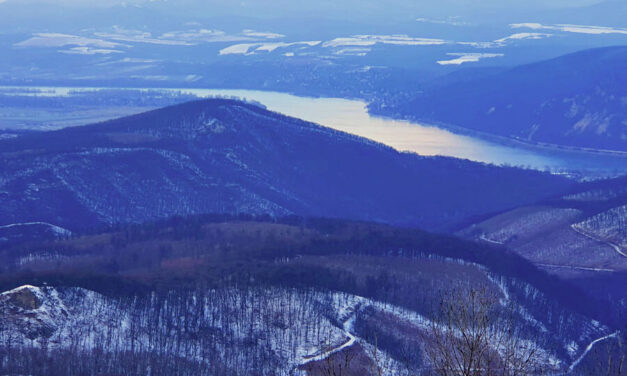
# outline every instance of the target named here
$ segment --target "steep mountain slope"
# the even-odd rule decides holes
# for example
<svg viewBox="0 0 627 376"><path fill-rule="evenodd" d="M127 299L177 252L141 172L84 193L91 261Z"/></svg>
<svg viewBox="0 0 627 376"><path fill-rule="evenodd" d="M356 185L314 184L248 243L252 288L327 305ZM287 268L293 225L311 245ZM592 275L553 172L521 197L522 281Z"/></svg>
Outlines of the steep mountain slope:
<svg viewBox="0 0 627 376"><path fill-rule="evenodd" d="M561 191L572 184L567 180L541 173L511 168L501 168L448 158L424 158L416 155L399 153L392 149L370 141L267 111L257 106L229 100L209 100L188 103L104 123L24 136L0 141L0 218L7 223L43 221L72 230L105 223L138 222L176 215L203 213L246 213L278 216L290 214L351 218L436 228L473 216L532 202Z"/></svg>
<svg viewBox="0 0 627 376"><path fill-rule="evenodd" d="M573 228L587 235L606 242L612 246L618 253L627 257L627 205L623 205L611 209L605 212L596 215L585 220L580 223L573 225Z"/></svg>
<svg viewBox="0 0 627 376"><path fill-rule="evenodd" d="M474 130L534 142L589 148L627 151L627 71L627 47L622 46L587 50L550 60L518 67L504 71L497 70L493 75L484 75L476 79L456 82L440 85L436 84L411 99L372 107L374 111L396 116L403 116L428 121L447 123Z"/></svg>
<svg viewBox="0 0 627 376"><path fill-rule="evenodd" d="M627 300L627 291L624 287L627 280L627 253L625 215L625 209L627 202L627 176L615 179L603 180L583 184L568 194L545 202L541 205L527 206L504 212L478 222L460 231L458 235L474 239L484 244L496 244L514 251L547 271L570 280L598 296L614 302L617 311L624 311Z"/></svg>
<svg viewBox="0 0 627 376"><path fill-rule="evenodd" d="M474 224L459 233L463 235L473 237L485 242L506 245L520 252L532 261L550 265L568 265L584 268L608 268L614 270L627 270L625 208L627 201L627 176L582 184L566 195L545 202L541 205L523 207L502 213Z"/></svg>

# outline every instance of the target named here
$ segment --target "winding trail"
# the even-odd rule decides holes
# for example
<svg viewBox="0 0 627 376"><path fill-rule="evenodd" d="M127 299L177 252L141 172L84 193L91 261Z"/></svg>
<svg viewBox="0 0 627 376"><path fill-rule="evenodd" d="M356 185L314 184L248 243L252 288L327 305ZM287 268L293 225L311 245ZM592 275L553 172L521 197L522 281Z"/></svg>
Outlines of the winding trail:
<svg viewBox="0 0 627 376"><path fill-rule="evenodd" d="M617 271L613 269L603 268L587 267L579 266L561 265L549 264L537 263L536 265L538 266L550 268L557 268L564 269L581 270L585 271L604 272L615 272Z"/></svg>
<svg viewBox="0 0 627 376"><path fill-rule="evenodd" d="M492 244L503 245L504 245L504 242L501 242L487 238L484 234L483 234L479 236L479 239Z"/></svg>
<svg viewBox="0 0 627 376"><path fill-rule="evenodd" d="M576 367L585 357L592 349L594 345L602 341L606 340L610 338L616 338L619 333L619 331L616 332L600 338L596 339L590 343L582 354L572 363L568 369L567 374L569 374L573 372L573 371Z"/></svg>
<svg viewBox="0 0 627 376"><path fill-rule="evenodd" d="M50 229L58 235L71 235L72 233L71 231L61 227L45 222L27 222L25 223L17 223L5 225L0 226L0 229L5 229L17 227L35 226L40 225L49 227Z"/></svg>
<svg viewBox="0 0 627 376"><path fill-rule="evenodd" d="M627 258L627 254L623 252L622 248L618 245L614 243L605 240L599 239L588 234L581 230L576 228L574 224L570 226L573 230L579 234L595 241L600 242L609 246L613 248L616 252L622 256Z"/></svg>
<svg viewBox="0 0 627 376"><path fill-rule="evenodd" d="M340 345L322 353L321 354L307 357L304 358L305 363L323 360L330 356L347 348L351 346L356 342L356 338L350 331L352 330L354 323L356 319L357 311L359 308L359 304L358 304L349 310L349 315L342 320L342 328L345 334L348 338L348 340Z"/></svg>

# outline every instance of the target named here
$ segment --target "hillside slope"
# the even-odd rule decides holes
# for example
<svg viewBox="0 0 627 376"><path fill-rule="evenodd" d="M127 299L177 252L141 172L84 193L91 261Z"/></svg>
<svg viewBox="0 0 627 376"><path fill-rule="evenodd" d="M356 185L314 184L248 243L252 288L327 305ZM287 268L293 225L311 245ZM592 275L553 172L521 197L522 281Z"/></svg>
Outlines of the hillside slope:
<svg viewBox="0 0 627 376"><path fill-rule="evenodd" d="M627 299L627 291L624 287L627 282L627 230L625 222L625 210L627 202L627 177L584 183L563 197L548 201L541 205L527 206L504 212L490 218L485 218L460 231L458 235L473 239L484 244L497 244L513 251L551 273L567 279L585 289L595 296L601 297L614 303L616 312L624 312Z"/></svg>
<svg viewBox="0 0 627 376"><path fill-rule="evenodd" d="M242 213L278 216L292 214L370 220L397 224L437 228L474 216L529 203L560 192L571 184L568 180L540 173L511 168L500 168L449 158L426 158L411 154L405 154L367 140L267 111L257 106L235 101L218 99L193 102L94 125L26 135L0 142L0 217L5 224L42 221L73 230L107 223L138 222L177 215L205 213Z"/></svg>
<svg viewBox="0 0 627 376"><path fill-rule="evenodd" d="M433 85L423 92L408 99L372 106L374 111L390 115L451 124L474 130L527 141L588 148L627 151L627 71L627 46L586 50L554 59L517 67L509 70L498 70L492 75L483 75L473 80L461 80Z"/></svg>
<svg viewBox="0 0 627 376"><path fill-rule="evenodd" d="M113 232L38 243L0 250L0 291L11 289L0 296L0 358L6 374L46 374L42 363L64 370L71 359L85 374L99 365L98 357L107 356L110 374L146 374L123 369L163 363L164 370L155 374L212 375L224 367L222 374L249 375L252 368L274 375L306 375L289 371L332 355L331 349L343 348L372 358L374 345L389 362L389 371L422 369L426 364L425 345L434 334L432 323L441 317L437 308L445 294L480 289L493 298L493 308L513 324L508 335L521 337L538 348L539 361L555 371L564 371L577 364L593 341L613 335L616 330L606 303L590 297L582 290L552 278L509 251L418 230L367 223L335 220L292 218L274 222L195 217L127 227ZM51 351L50 362L27 361L44 346ZM187 372L166 371L169 367L200 362L201 371L194 367ZM201 366L207 362L213 366L213 372ZM357 371L351 375L377 375ZM65 370L47 374L69 374ZM22 286L24 282L43 287Z"/></svg>

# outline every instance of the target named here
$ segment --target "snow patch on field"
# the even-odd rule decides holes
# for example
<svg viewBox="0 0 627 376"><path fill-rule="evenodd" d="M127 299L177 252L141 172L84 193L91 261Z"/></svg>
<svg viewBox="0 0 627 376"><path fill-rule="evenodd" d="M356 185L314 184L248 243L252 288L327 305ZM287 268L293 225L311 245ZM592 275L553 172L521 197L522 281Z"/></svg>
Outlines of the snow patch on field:
<svg viewBox="0 0 627 376"><path fill-rule="evenodd" d="M242 31L243 35L251 37L260 38L273 39L285 37L285 35L277 33L271 32L262 32L249 29L246 29Z"/></svg>
<svg viewBox="0 0 627 376"><path fill-rule="evenodd" d="M443 65L460 65L465 63L474 62L478 62L482 59L501 57L505 54L495 53L447 53L448 56L453 56L457 58L446 60L441 60L436 63Z"/></svg>
<svg viewBox="0 0 627 376"><path fill-rule="evenodd" d="M591 34L597 35L606 34L627 34L627 29L601 26L578 25L566 24L545 25L540 23L516 23L514 24L510 24L510 27L515 29L522 28L526 28L534 30L552 30L572 33Z"/></svg>
<svg viewBox="0 0 627 376"><path fill-rule="evenodd" d="M108 49L102 49L87 47L74 47L70 49L66 50L60 50L59 52L66 54L85 55L96 55L100 54L104 55L120 53L124 52L120 50Z"/></svg>
<svg viewBox="0 0 627 376"><path fill-rule="evenodd" d="M36 33L34 36L27 40L17 43L16 46L23 47L57 47L70 46L70 45L106 49L111 49L122 45L119 43L113 42L102 39L89 38L75 35L56 33Z"/></svg>
<svg viewBox="0 0 627 376"><path fill-rule="evenodd" d="M312 47L317 45L321 43L321 41L304 41L300 42L289 42L255 43L251 43L237 44L224 48L219 51L219 55L231 55L236 54L249 55L254 54L260 52L272 52L280 48L283 48L295 46L307 46Z"/></svg>
<svg viewBox="0 0 627 376"><path fill-rule="evenodd" d="M45 222L28 222L24 223L17 223L5 225L0 226L0 229L5 229L17 227L40 226L44 226L48 227L51 231L57 235L62 236L68 236L72 234L71 231L55 225Z"/></svg>
<svg viewBox="0 0 627 376"><path fill-rule="evenodd" d="M525 39L536 40L543 39L552 36L552 34L540 33L516 33L506 37L495 40L495 42L499 43L503 43L514 40L527 40Z"/></svg>
<svg viewBox="0 0 627 376"><path fill-rule="evenodd" d="M411 37L407 35L357 35L350 37L341 37L328 41L323 44L323 47L367 46L373 46L377 44L402 45L416 46L439 45L445 44L448 42L442 39L424 38Z"/></svg>

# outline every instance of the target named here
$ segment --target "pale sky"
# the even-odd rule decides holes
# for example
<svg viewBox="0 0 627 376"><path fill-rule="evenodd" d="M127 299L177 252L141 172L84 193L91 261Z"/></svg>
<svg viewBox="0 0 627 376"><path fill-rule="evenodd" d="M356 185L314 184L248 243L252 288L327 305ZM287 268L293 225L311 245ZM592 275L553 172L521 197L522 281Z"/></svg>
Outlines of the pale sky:
<svg viewBox="0 0 627 376"><path fill-rule="evenodd" d="M433 0L418 2L411 0L363 0L359 1L351 0L318 0L314 1L306 0L245 0L241 1L225 0L0 0L0 3L5 2L28 4L33 3L43 3L73 6L92 6L133 5L157 2L174 4L181 3L196 3L214 6L223 6L231 8L264 7L325 7L341 7L346 6L376 4L387 7L392 6L412 7L417 8L427 5L440 4L462 6L485 7L497 6L501 7L519 4L555 7L585 6L603 2L602 0L476 0L472 1L464 0Z"/></svg>

